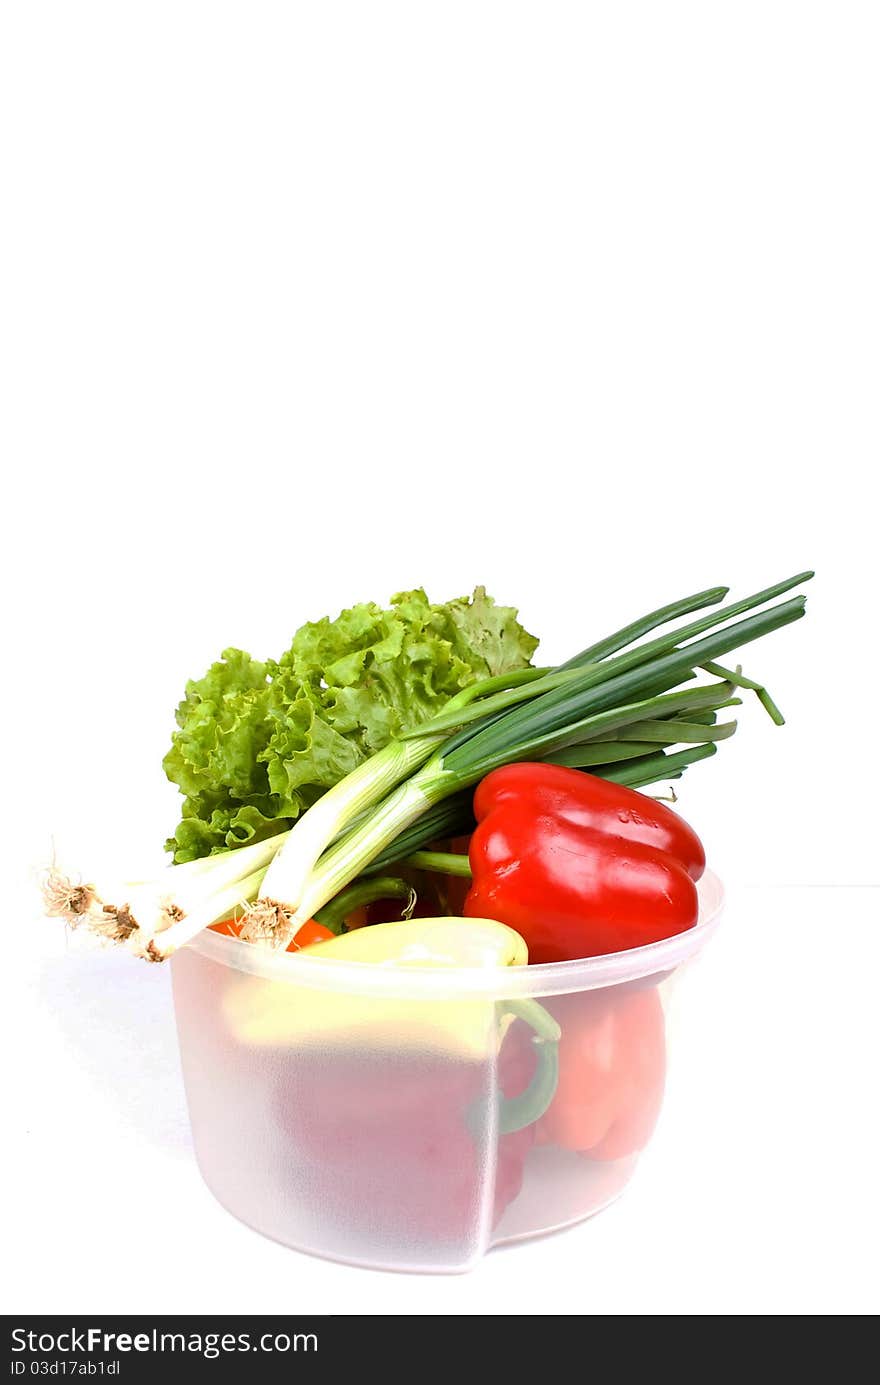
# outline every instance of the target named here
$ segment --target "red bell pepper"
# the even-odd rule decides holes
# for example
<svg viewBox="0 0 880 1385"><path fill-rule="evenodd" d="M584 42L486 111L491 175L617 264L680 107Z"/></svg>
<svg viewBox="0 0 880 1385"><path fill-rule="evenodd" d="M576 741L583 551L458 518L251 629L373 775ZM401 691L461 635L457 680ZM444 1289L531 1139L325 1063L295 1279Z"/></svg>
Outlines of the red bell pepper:
<svg viewBox="0 0 880 1385"><path fill-rule="evenodd" d="M467 1240L477 1224L486 1173L479 1132L486 1117L479 1113L489 1099L485 1066L430 1055L365 1053L356 1051L283 1065L275 1106L295 1159L305 1162L313 1197L351 1229L376 1230L446 1243ZM493 1226L521 1190L525 1160L536 1139L536 1123L499 1136L492 1216ZM497 1077L500 1091L508 1100L522 1095L532 1082L537 1066L532 1028L517 1019L506 1034L499 1059Z"/></svg>
<svg viewBox="0 0 880 1385"><path fill-rule="evenodd" d="M313 920L309 920L301 926L294 938L287 947L287 952L295 952L316 943L328 940L334 936L331 930ZM241 932L242 925L241 921L234 918L228 918L208 926L211 930L226 936L238 938Z"/></svg>
<svg viewBox="0 0 880 1385"><path fill-rule="evenodd" d="M530 963L555 962L612 953L652 943L691 928L697 922L698 904L695 883L705 868L705 854L695 832L669 808L635 790L566 767L520 762L491 772L478 786L473 804L477 823L468 854L474 881L463 906L466 916L497 919L518 931L528 945Z"/></svg>
<svg viewBox="0 0 880 1385"><path fill-rule="evenodd" d="M615 1160L642 1150L652 1133L661 1107L665 1080L665 1030L663 1010L656 986L648 989L614 988L560 996L544 1002L561 1025L558 1086L553 1100L539 1123L538 1140L585 1153L595 1160Z"/></svg>

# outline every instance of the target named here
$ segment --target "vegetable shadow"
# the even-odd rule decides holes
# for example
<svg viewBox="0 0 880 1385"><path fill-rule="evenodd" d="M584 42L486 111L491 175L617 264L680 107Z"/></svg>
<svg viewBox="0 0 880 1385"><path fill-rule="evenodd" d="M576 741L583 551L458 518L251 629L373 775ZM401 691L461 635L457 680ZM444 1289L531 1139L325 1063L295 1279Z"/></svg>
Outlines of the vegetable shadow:
<svg viewBox="0 0 880 1385"><path fill-rule="evenodd" d="M192 1147L177 1041L168 968L133 964L131 956L115 957L108 951L77 953L70 949L66 955L45 961L38 976L38 991L48 1019L56 1026L61 1039L102 1096L140 1138L175 1154L188 1155Z"/></svg>

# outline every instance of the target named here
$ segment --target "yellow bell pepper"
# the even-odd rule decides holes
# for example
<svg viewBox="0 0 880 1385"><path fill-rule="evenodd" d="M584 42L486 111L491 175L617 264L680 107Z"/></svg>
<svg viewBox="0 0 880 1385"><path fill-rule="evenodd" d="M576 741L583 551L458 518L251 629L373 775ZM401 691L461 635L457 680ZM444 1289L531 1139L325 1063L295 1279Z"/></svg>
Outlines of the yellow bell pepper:
<svg viewBox="0 0 880 1385"><path fill-rule="evenodd" d="M528 961L528 948L521 935L508 926L493 920L439 917L384 923L358 929L311 945L303 950L307 955L343 961L371 962L375 965L449 967L492 967L525 965Z"/></svg>
<svg viewBox="0 0 880 1385"><path fill-rule="evenodd" d="M248 1045L283 1047L353 1047L442 1052L479 1062L496 1048L512 1018L509 1013L500 1018L492 999L401 999L370 995L368 975L356 990L327 989L234 973L223 1000L224 1014L236 1039ZM526 965L528 958L526 943L514 930L493 920L444 917L378 924L335 937L303 949L300 958L309 956L319 968L323 961L368 963L381 967L430 968L497 968ZM503 995L503 980L498 987L499 1000Z"/></svg>

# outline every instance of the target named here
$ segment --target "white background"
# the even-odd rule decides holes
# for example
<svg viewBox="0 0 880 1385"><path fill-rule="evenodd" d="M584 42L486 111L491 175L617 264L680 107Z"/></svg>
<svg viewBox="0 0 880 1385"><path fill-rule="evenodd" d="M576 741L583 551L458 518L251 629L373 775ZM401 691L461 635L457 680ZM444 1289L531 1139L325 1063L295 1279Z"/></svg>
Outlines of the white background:
<svg viewBox="0 0 880 1385"><path fill-rule="evenodd" d="M34 4L4 7L0 24L0 364L4 485L3 863L13 958L4 970L11 1077L4 1186L12 1195L9 1309L540 1313L854 1312L876 1307L876 991L878 868L875 567L879 286L877 7L852 3L483 4ZM480 583L519 607L549 663L655 604L720 581L740 594L812 565L808 619L746 652L747 669L768 683L789 719L782 731L747 704L737 738L683 781L680 803L733 892L727 926L682 1011L680 1060L657 1141L627 1197L591 1225L490 1259L467 1280L394 1279L307 1260L261 1240L221 1212L199 1182L188 1143L164 973L65 952L64 937L37 917L31 873L51 848L80 863L158 858L177 806L160 767L181 687L229 644L277 654L301 621L417 583L441 600Z"/></svg>

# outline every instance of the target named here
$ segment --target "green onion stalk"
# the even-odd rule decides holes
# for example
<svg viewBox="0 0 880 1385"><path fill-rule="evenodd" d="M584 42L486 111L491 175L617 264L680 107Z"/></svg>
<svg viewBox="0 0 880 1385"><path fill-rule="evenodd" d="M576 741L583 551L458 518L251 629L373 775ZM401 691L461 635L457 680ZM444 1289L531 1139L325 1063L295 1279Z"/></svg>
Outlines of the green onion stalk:
<svg viewBox="0 0 880 1385"><path fill-rule="evenodd" d="M134 881L102 879L88 884L66 875L54 864L46 873L43 883L43 904L48 916L63 918L71 928L80 930L102 941L124 944L132 953L151 961L162 961L208 926L251 904L257 897L267 867L288 834L280 833L261 841L179 865L166 867L152 878Z"/></svg>
<svg viewBox="0 0 880 1385"><path fill-rule="evenodd" d="M723 600L729 589L717 586L658 609L605 638L553 670L531 669L474 684L449 702L439 715L399 737L336 785L294 825L266 871L257 901L246 909L242 935L285 948L301 926L360 876L405 859L467 818L471 788L493 770L513 761L535 760L572 766L636 788L679 776L689 765L714 755L718 744L736 731L736 721L717 722L717 711L737 704L736 688L753 690L776 722L783 719L763 686L716 660L804 616L804 595L768 605L814 575L804 572L645 641L650 632ZM712 683L694 682L700 671L709 672Z"/></svg>

